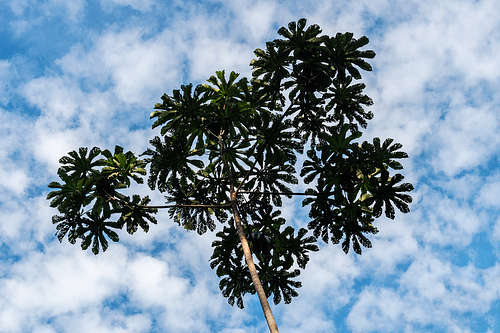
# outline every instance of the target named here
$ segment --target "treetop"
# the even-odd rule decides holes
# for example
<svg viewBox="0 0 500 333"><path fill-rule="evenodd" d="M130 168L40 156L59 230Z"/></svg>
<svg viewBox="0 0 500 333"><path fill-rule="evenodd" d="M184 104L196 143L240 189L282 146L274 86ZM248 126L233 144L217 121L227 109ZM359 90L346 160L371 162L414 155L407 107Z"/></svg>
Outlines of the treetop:
<svg viewBox="0 0 500 333"><path fill-rule="evenodd" d="M403 168L400 160L409 157L393 139L361 141L362 132L374 114L366 109L374 103L364 92L361 72L373 70L367 60L375 57L375 52L363 48L370 42L366 36L356 38L349 32L326 36L317 24L307 26L305 18L277 30L280 38L267 42L264 49L255 49L251 78L242 78L235 72L218 71L204 83L195 86L188 84L163 95L150 114L153 129L159 128L159 135L151 139L149 148L139 156L116 145L115 151L81 148L61 158L58 173L60 181L48 184L52 190L47 197L59 212L53 219L60 242L65 236L74 245L79 238L82 249L90 248L96 254L107 249L109 239L116 242L120 238L114 230L125 228L132 235L140 227L147 233L158 209L166 208L173 221L189 230L196 230L199 234L215 230L217 222L223 225L212 245L214 251L209 264L221 278L220 289L230 303L243 307L243 294L255 293L249 273L244 265L243 254L234 214L241 216L243 230L258 261L256 267L267 296L273 295L274 302L291 302L301 284L296 279L309 260L309 252L319 251L318 242L340 244L344 252L362 253L362 247L371 248L370 235L379 232L373 222L384 213L387 218L395 219L395 208L404 213L409 212L411 184L402 182L404 178L400 173L390 174ZM282 198L301 195L302 206L309 210L309 221L296 231L281 214ZM141 184L146 173L149 188L165 194L165 205L149 206L149 197L127 196L120 192L135 183ZM305 186L304 192L294 192L300 182ZM302 165L297 164L297 155L304 155Z"/></svg>

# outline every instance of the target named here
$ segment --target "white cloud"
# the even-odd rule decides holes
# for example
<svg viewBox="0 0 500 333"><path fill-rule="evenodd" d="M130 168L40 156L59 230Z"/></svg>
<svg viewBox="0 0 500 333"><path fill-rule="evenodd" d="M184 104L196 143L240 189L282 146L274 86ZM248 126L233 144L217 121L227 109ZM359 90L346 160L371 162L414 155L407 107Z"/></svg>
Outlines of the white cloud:
<svg viewBox="0 0 500 333"><path fill-rule="evenodd" d="M0 194L3 198L0 213L1 241L20 261L0 264L0 331L17 332L24 330L44 333L57 331L144 332L151 330L153 314L159 327L176 331L210 331L209 322L215 322L222 332L241 332L241 327L254 332L265 329L255 296L244 299L258 310L254 312L229 307L217 288L218 279L207 265L213 233L202 237L176 229L164 212L148 234L140 232L132 237L121 234L122 245L113 244L103 256L94 257L64 243L60 245L53 242L52 210L43 196L27 197L29 186L44 186L55 173L60 156L81 146L97 145L112 149L115 143L141 153L152 131L141 128L130 132L131 127L146 121L150 109L163 93L179 87L181 80L204 80L217 69L236 70L248 76L253 48L263 47L272 26L305 16L309 23L319 23L327 34L345 30L367 34L376 53L374 72L367 75L369 95L375 99L375 118L370 124L366 136L394 137L411 154L406 173L418 186L410 215L398 215L396 222L380 221L380 234L373 238L374 248L365 250L362 257L345 256L338 246L329 246L311 255L311 261L301 278L300 296L290 304L273 308L283 331L332 331L338 328L338 309L351 310L347 322L353 331L418 331L420 326L429 324L450 332L471 331L462 319L469 314L484 316L493 301L500 298L497 282L500 277L498 265L482 270L473 266L459 267L443 260L442 246L467 251L474 235L484 230L487 220L479 208L497 209L498 186L493 169L489 178L475 170L498 152L498 98L487 92L499 90L499 25L493 14L495 1L435 4L413 1L397 6L385 0L356 3L298 2L291 5L278 2L253 2L240 0L209 9L201 5L185 5L183 14L173 13L167 29L161 31L135 26L138 20L111 22L102 30L87 30L84 39L54 64L49 64L41 77L27 79L20 93L42 113L33 121L0 109ZM47 1L40 3L21 1L10 3L19 20L9 24L39 27L44 18L65 15L74 23L84 17L84 2ZM125 6L136 9L133 18L160 5L154 1L101 1L102 7ZM121 306L141 309L138 314L128 317L126 308L109 309L106 304L124 294L130 302ZM0 86L8 81L13 69L10 60L0 62ZM287 217L301 216L303 210L285 206ZM28 14L31 7L42 13L22 22L20 16ZM500 240L500 220L496 219L492 239ZM154 193L155 202L163 201L162 194ZM47 164L51 172L40 171ZM434 187L423 186L423 179ZM143 186L136 191L147 194ZM0 91L0 103L6 98ZM400 272L402 265L410 267Z"/></svg>
<svg viewBox="0 0 500 333"><path fill-rule="evenodd" d="M372 243L373 247L369 249L365 249L362 255L359 259L359 263L366 269L373 270L377 275L384 276L395 271L396 265L411 262L420 250L418 243L418 239L415 234L415 224L406 216L399 215L394 221L383 219L377 223L380 233L372 239Z"/></svg>
<svg viewBox="0 0 500 333"><path fill-rule="evenodd" d="M476 199L476 203L482 206L493 208L500 208L500 202L499 200L500 196L500 180L496 180L493 177L487 178L485 184L482 186L477 198Z"/></svg>
<svg viewBox="0 0 500 333"><path fill-rule="evenodd" d="M177 80L180 74L178 53L180 49L171 44L176 42L168 32L146 39L139 30L117 32L108 32L95 39L92 49L86 50L79 46L74 47L67 55L57 61L62 73L57 76L53 73L33 79L22 86L22 93L29 103L41 110L41 115L35 123L35 130L30 132L33 152L38 161L47 164L53 172L57 167L57 162L62 155L81 146L102 146L103 142L111 142L111 150L115 144L127 144L126 149L139 148L143 151L151 134L149 130L139 129L131 133L128 128L133 124L146 121L152 107L168 86L170 81ZM135 112L136 116L129 116L132 106L146 108L144 112Z"/></svg>
<svg viewBox="0 0 500 333"><path fill-rule="evenodd" d="M46 10L52 14L53 13L61 9L65 12L65 17L69 17L72 21L76 21L82 14L86 4L83 0L70 1L60 0L49 0L46 4Z"/></svg>
<svg viewBox="0 0 500 333"><path fill-rule="evenodd" d="M58 162L61 157L80 146L82 140L86 135L86 133L82 133L82 131L77 129L59 130L45 127L41 126L37 126L36 144L33 148L35 158L40 162L48 166L54 174L59 166Z"/></svg>
<svg viewBox="0 0 500 333"><path fill-rule="evenodd" d="M215 75L215 71L220 70L225 70L227 77L231 71L239 72L242 76L248 76L250 69L248 65L252 57L252 49L246 45L231 41L219 39L215 39L208 37L193 41L193 49L187 54L191 64L190 69L190 76L196 80L204 81L212 75Z"/></svg>
<svg viewBox="0 0 500 333"><path fill-rule="evenodd" d="M34 79L29 82L22 88L27 101L42 111L45 117L49 117L54 119L53 123L61 126L67 127L68 123L78 110L79 104L83 101L84 97L77 83L66 78L53 76L49 77L42 77Z"/></svg>
<svg viewBox="0 0 500 333"><path fill-rule="evenodd" d="M30 180L27 162L28 154L24 149L25 140L30 138L29 128L31 127L32 121L17 114L0 109L0 133L2 133L2 138L0 142L0 194L5 190L16 195L22 195L31 181ZM16 159L12 155L17 155Z"/></svg>
<svg viewBox="0 0 500 333"><path fill-rule="evenodd" d="M176 332L209 331L208 321L220 317L223 310L223 317L241 322L245 314L234 308L229 307L218 291L215 275L209 268L206 260L199 274L188 280L176 267L183 264L179 259L185 256L195 258L208 253L205 248L185 253L165 256L160 260L146 254L132 254L119 244L110 244L108 251L98 256L80 250L78 244L74 246L69 244L65 240L61 246L56 241L47 246L43 253L27 252L20 261L13 264L9 269L7 275L0 277L0 332L20 332L24 330L32 331L44 322L43 318L50 317L54 318L54 327L61 327L64 332L83 332L89 330L103 332L147 332L150 328L149 310L156 312L156 321L160 326ZM120 309L109 310L105 305L105 300L112 299L125 292L130 302L121 306L141 309L141 312L131 316L123 314ZM224 327L232 327L234 322L229 321ZM189 265L185 267L190 271L197 268ZM40 330L49 328L41 325Z"/></svg>
<svg viewBox="0 0 500 333"><path fill-rule="evenodd" d="M498 23L489 14L495 1L482 1L474 4L466 2L459 4L450 3L435 5L430 2L418 3L405 3L405 8L394 6L388 9L382 20L392 22L383 33L373 36L371 47L378 53L374 61L376 72L376 89L372 95L375 101L375 119L370 123L369 136L383 136L396 137L413 156L429 149L439 149L434 153L432 165L438 170L450 175L475 167L484 162L498 147L498 129L497 102L488 102L488 97L484 95L475 96L473 106L467 91L481 85L497 87L500 74L496 53L500 46L496 36L500 30ZM444 123L440 121L443 111L447 111ZM370 11L379 6L369 6ZM477 29L469 29L473 26L481 27ZM485 74L485 68L489 68L489 72Z"/></svg>
<svg viewBox="0 0 500 333"><path fill-rule="evenodd" d="M435 125L437 136L434 143L438 148L437 154L433 159L432 164L435 169L439 171L443 171L448 175L453 175L465 169L466 170L477 166L484 162L498 150L500 146L500 140L498 136L499 128L499 119L498 112L495 111L495 106L477 108L467 107L450 110L443 121Z"/></svg>
<svg viewBox="0 0 500 333"><path fill-rule="evenodd" d="M80 333L91 332L114 333L133 333L150 332L152 324L151 318L149 316L142 314L133 314L125 315L119 312L100 309L93 309L76 315L74 314L66 314L56 319L56 325L64 328L64 332L71 332Z"/></svg>
<svg viewBox="0 0 500 333"><path fill-rule="evenodd" d="M493 231L492 238L494 241L500 241L500 217L498 218L497 218L496 222L493 227Z"/></svg>
<svg viewBox="0 0 500 333"><path fill-rule="evenodd" d="M13 21L15 26L19 22L29 22L25 18L29 17L35 20L32 24L38 25L43 22L39 19L39 15L50 17L59 16L66 20L68 19L72 22L78 21L82 16L86 4L84 0L75 0L71 1L57 0L47 0L43 1L33 0L8 0L9 5L11 10L14 15L21 18L21 19ZM25 31L17 31L21 33Z"/></svg>
<svg viewBox="0 0 500 333"><path fill-rule="evenodd" d="M114 256L106 255L95 257L78 249L62 248L55 244L48 249L48 253L26 253L23 259L12 266L7 276L3 277L0 289L1 301L0 319L0 330L7 330L20 331L24 325L31 325L37 321L43 316L57 316L72 311L77 311L86 306L95 305L114 293L121 286L120 273L124 268L126 253L118 248L114 249Z"/></svg>
<svg viewBox="0 0 500 333"><path fill-rule="evenodd" d="M414 205L417 209L408 217L412 222L414 232L426 242L440 246L467 246L471 241L473 235L481 231L485 224L485 219L467 203L461 200L453 200L437 191L431 190L423 186L421 195L422 200Z"/></svg>
<svg viewBox="0 0 500 333"><path fill-rule="evenodd" d="M440 187L447 191L450 195L459 200L468 200L472 199L475 194L479 189L483 180L481 176L476 173L471 174L465 174L455 177L451 178L447 177L441 177L436 180L436 184Z"/></svg>
<svg viewBox="0 0 500 333"><path fill-rule="evenodd" d="M143 12L147 12L151 11L152 7L156 4L156 0L100 0L101 7L102 5L105 10L110 10L112 5L113 6L128 6L135 10Z"/></svg>
<svg viewBox="0 0 500 333"><path fill-rule="evenodd" d="M77 80L86 79L93 85L97 84L108 83L112 84L112 90L121 103L126 105L139 103L153 106L152 99L158 100L169 82L176 80L180 77L180 53L184 48L174 33L166 31L150 38L144 37L144 31L137 29L130 29L117 32L109 31L96 38L93 44L93 49L85 50L80 46L76 46L66 55L57 61L64 73Z"/></svg>
<svg viewBox="0 0 500 333"><path fill-rule="evenodd" d="M30 180L26 174L23 170L19 170L5 169L0 166L0 180L1 178L0 184L10 191L11 191L18 195L23 194L28 185ZM10 165L8 166L11 168L14 166Z"/></svg>
<svg viewBox="0 0 500 333"><path fill-rule="evenodd" d="M0 225L1 239L16 239L21 237L20 231L22 230L23 226L29 215L23 210L21 205L17 204L13 201L10 201L3 205L2 206L0 212L0 219L2 222Z"/></svg>
<svg viewBox="0 0 500 333"><path fill-rule="evenodd" d="M176 277L169 277L169 268L166 263L157 259L149 257L139 257L132 262L129 266L131 276L130 281L133 286L133 296L143 304L149 306L155 306L165 304L165 301L172 302L179 301L184 295L189 285L188 281L184 279Z"/></svg>
<svg viewBox="0 0 500 333"><path fill-rule="evenodd" d="M347 305L355 296L354 286L356 279L362 277L363 269L355 259L353 254L345 255L338 245L329 244L321 248L319 252L311 253L309 262L299 278L303 286L297 290L299 296L293 299L291 304L277 306L279 316L280 330L287 332L302 332L306 331L317 332L330 332L335 331L336 323L329 312L334 311Z"/></svg>
<svg viewBox="0 0 500 333"><path fill-rule="evenodd" d="M283 14L277 12L278 7L276 1L260 1L238 0L224 3L231 9L232 14L236 16L234 20L239 24L232 25L231 28L236 30L252 42L261 42L263 38L272 33L272 24L276 22L278 17Z"/></svg>
<svg viewBox="0 0 500 333"><path fill-rule="evenodd" d="M498 298L499 288L494 281L499 278L500 267L497 265L488 269L481 270L472 266L458 267L442 261L428 254L421 254L417 259L400 278L397 289L368 287L360 294L347 319L349 325L353 332L379 332L418 331L419 327L431 325L437 329L443 329L453 332L472 332L467 326L467 321L459 315L466 313L484 314L489 311L492 302Z"/></svg>
<svg viewBox="0 0 500 333"><path fill-rule="evenodd" d="M12 66L9 61L4 60L0 60L0 104L5 104L9 101L8 100L9 95L8 95L11 76Z"/></svg>

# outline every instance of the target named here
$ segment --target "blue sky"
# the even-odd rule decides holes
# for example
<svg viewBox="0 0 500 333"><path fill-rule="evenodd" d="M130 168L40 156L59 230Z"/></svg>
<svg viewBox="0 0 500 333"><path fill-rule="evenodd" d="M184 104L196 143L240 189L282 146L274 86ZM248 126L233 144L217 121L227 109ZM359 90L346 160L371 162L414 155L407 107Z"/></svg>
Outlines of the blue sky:
<svg viewBox="0 0 500 333"><path fill-rule="evenodd" d="M497 1L261 1L236 0L232 1L84 0L0 0L0 271L0 332L218 332L231 333L267 331L256 296L248 296L244 311L229 306L218 290L218 279L208 265L214 234L197 235L176 227L163 212L158 215L160 223L147 234L120 235L122 240L97 257L56 239L50 220L55 211L48 207L46 185L56 178L59 157L80 146L112 148L116 143L136 152L144 151L150 138L157 134L150 129L149 113L162 94L190 82L202 82L219 69L234 70L248 77L253 50L276 37L277 28L303 16L322 27L325 34L350 31L356 36L367 35L377 55L372 63L374 71L364 76L368 95L373 98L375 115L363 137L391 137L402 143L411 157L405 161L405 175L416 187L410 214L398 214L395 221L377 220L380 232L362 256L344 255L339 246L324 246L314 254L301 278L300 296L287 305L272 306L281 332L500 332L500 160L499 110L500 102L500 25ZM298 202L288 201L282 211L294 225L305 225L307 215ZM133 190L151 196L154 202L162 203L162 197L142 186Z"/></svg>

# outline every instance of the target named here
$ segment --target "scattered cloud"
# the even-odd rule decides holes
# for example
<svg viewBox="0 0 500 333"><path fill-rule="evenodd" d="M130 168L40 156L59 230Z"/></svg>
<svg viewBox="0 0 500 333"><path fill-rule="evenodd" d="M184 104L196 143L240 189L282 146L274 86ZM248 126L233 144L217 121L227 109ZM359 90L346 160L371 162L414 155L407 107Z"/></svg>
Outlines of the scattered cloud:
<svg viewBox="0 0 500 333"><path fill-rule="evenodd" d="M102 7L106 10L111 10L113 5L114 6L127 6L135 10L142 12L148 12L152 9L156 2L156 0L101 0L100 2Z"/></svg>
<svg viewBox="0 0 500 333"><path fill-rule="evenodd" d="M7 4L12 14L9 24L15 36L19 37L28 31L38 26L44 25L48 19L56 18L73 24L79 22L84 15L86 4L85 0L74 0L70 1L58 0L45 0L41 1L35 0L6 0Z"/></svg>
<svg viewBox="0 0 500 333"><path fill-rule="evenodd" d="M499 197L500 199L500 181L498 175L496 175L497 177L492 176L492 177L486 179L484 186L482 186L477 198L476 197L476 201L479 205L491 208L499 208L500 206Z"/></svg>
<svg viewBox="0 0 500 333"><path fill-rule="evenodd" d="M62 41L61 56L32 59L9 57L0 60L0 241L0 332L145 332L156 331L179 332L208 331L233 332L258 332L266 329L256 297L245 298L245 311L230 307L218 289L218 278L208 265L214 233L200 237L176 227L164 211L148 234L121 235L121 244L112 244L107 252L95 257L67 243L59 244L54 238L50 218L54 213L45 199L48 182L54 180L60 156L81 146L112 148L116 143L136 152L143 152L153 134L147 116L162 94L189 82L200 83L222 68L249 76L253 50L276 37L276 28L300 17L321 25L325 34L347 31L367 35L375 52L374 71L366 75L368 93L374 100L374 117L364 137L394 137L411 155L405 163L405 175L416 187L411 213L389 221L381 217L377 222L380 232L362 256L344 255L339 245L322 245L300 278L303 284L292 304L273 307L281 329L288 332L310 331L397 332L439 331L460 332L491 331L498 322L488 311L500 299L498 253L490 253L493 264L481 269L473 257L462 264L452 262L447 251L468 252L475 246L493 247L497 244L475 245L474 237L486 232L493 243L500 240L498 165L494 165L498 155L500 65L497 55L500 49L500 23L493 14L497 6L494 0L436 3L429 1L410 1L401 6L385 0L335 3L311 1L281 2L248 1L192 3L172 2L166 15L164 2L125 0L100 1L100 7L81 2L19 0L5 2L10 15L4 23L14 29L9 37L18 38L32 29L38 29L41 35L55 41L68 36L53 33L54 21L63 21L69 31L79 31L77 40ZM303 227L308 218L296 200L283 206L284 215ZM139 186L132 189L161 202L164 197ZM92 19L102 14L117 20L94 26ZM158 13L159 21L146 26L153 12ZM485 319L479 328L474 324L476 319ZM32 72L24 67L41 66Z"/></svg>
<svg viewBox="0 0 500 333"><path fill-rule="evenodd" d="M500 141L498 134L500 128L498 112L494 112L497 106L487 106L482 108L474 107L466 107L454 109L446 114L445 118L436 125L437 138L435 146L437 147L437 155L432 159L432 164L436 170L445 172L448 175L454 175L463 170L469 170L481 164L486 163L489 158L495 155L500 146Z"/></svg>
<svg viewBox="0 0 500 333"><path fill-rule="evenodd" d="M491 304L498 296L499 289L496 282L500 273L500 266L497 265L491 268L481 270L472 266L458 267L442 261L427 252L416 259L401 276L397 284L398 288L376 287L368 287L363 290L348 317L347 321L353 332L367 332L396 331L415 332L425 327L438 331L443 329L452 332L471 332L475 331L469 326L466 314L471 313L482 315L487 313Z"/></svg>

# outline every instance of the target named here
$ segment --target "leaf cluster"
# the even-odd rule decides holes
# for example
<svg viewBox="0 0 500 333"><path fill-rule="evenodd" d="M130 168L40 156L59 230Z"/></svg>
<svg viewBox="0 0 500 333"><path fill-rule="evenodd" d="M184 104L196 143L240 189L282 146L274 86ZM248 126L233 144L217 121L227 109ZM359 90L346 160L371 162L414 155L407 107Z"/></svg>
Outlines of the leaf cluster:
<svg viewBox="0 0 500 333"><path fill-rule="evenodd" d="M309 260L309 253L318 250L317 241L340 243L346 254L351 248L360 255L363 247L371 247L370 235L379 232L373 222L384 213L390 219L395 219L395 208L404 213L409 212L411 184L402 182L404 177L401 173L390 174L403 168L400 160L409 157L393 139L360 141L361 133L374 114L368 109L374 102L363 92L365 84L361 82L361 71L371 71L372 67L367 61L375 56L374 51L363 49L368 43L368 37L355 38L351 32L338 33L334 36L323 35L320 27L301 19L277 30L280 38L266 43L265 49L255 49L251 78L242 78L235 72L218 71L203 84L182 86L161 97L150 117L160 134L151 140L142 160L117 146L114 153L93 148L89 153L83 148L62 158L58 174L62 182L48 185L55 190L47 196L60 213L53 218L60 241L66 235L72 244L81 237L83 249L91 245L94 253L107 248L107 239L119 240L113 229L125 228L132 234L140 227L147 232L150 223L157 223L152 214L155 210L147 207L150 198L128 197L118 192L134 182L141 183L145 168L149 164L148 186L163 193L173 221L185 228L202 234L216 229L216 222L225 224L214 242L210 265L221 279L220 288L229 303L243 307L243 295L255 292L244 259L234 219L227 217L236 213L241 216L244 231L257 261L256 266L267 296L272 295L275 303L290 303L301 283L296 279ZM290 198L295 194L291 187L305 183L303 206L310 208L307 229L288 226L280 210L283 196ZM302 166L297 164L297 155L306 153Z"/></svg>
<svg viewBox="0 0 500 333"><path fill-rule="evenodd" d="M150 200L147 196L143 198L137 195L130 197L123 195L119 190L129 188L132 182L143 183L141 176L146 175L145 162L139 159L131 152L124 152L122 147L116 146L113 153L108 150L102 150L96 147L89 150L83 147L76 151L69 152L67 156L63 156L59 161L62 165L58 171L60 182L50 182L49 188L54 189L46 195L50 202L50 206L58 209L59 214L52 217L52 221L56 226L56 235L60 242L66 237L71 244L75 244L77 240L81 239L81 247L84 251L90 247L94 254L98 254L100 250L105 251L108 247L108 238L117 243L119 236L113 229L121 229L125 226L128 233L133 234L140 226L146 233L149 229L149 223L158 223L152 214L157 210L144 208Z"/></svg>
<svg viewBox="0 0 500 333"><path fill-rule="evenodd" d="M259 216L254 216L253 222L245 225L245 233L251 249L258 261L256 265L262 285L267 296L273 295L273 300L276 305L283 299L286 304L290 303L293 297L299 296L296 289L301 287L301 282L294 279L300 275L300 268L304 269L309 259L309 252L318 250L315 237L311 236L306 237L307 230L301 227L296 234L292 226L283 227L286 221L279 210L272 211L271 205ZM230 224L217 234L217 238L212 245L214 249L210 264L211 268L216 270L216 274L222 278L219 286L224 296L228 297L228 301L232 306L236 299L238 307L243 308L243 296L247 293L255 293L248 270L245 266L241 244L234 226Z"/></svg>

